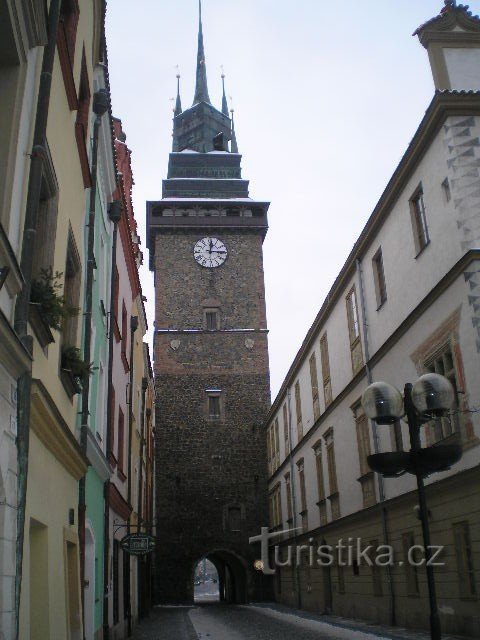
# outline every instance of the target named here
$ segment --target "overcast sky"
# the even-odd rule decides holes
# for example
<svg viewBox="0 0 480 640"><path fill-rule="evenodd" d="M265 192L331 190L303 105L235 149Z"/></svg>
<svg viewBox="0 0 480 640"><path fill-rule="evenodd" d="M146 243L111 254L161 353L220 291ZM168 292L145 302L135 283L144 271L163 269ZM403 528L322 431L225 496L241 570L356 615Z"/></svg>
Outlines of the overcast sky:
<svg viewBox="0 0 480 640"><path fill-rule="evenodd" d="M271 201L268 233L264 248L272 396L274 400L289 367L334 280L406 148L432 98L434 89L426 51L411 34L419 25L440 12L443 0L296 0L203 0L203 18L209 91L213 105L221 107L221 64L225 69L228 96L232 96L244 177L250 180L250 197ZM114 115L121 118L133 158L135 211L146 257L142 280L151 330L154 318L152 274L148 270L148 255L145 245L145 200L161 198L161 180L166 176L168 156L171 149L172 103L176 90L176 64L180 67L183 108L191 106L194 90L198 18L198 0L110 0L107 11L107 39ZM480 12L480 0L469 3L474 14Z"/></svg>

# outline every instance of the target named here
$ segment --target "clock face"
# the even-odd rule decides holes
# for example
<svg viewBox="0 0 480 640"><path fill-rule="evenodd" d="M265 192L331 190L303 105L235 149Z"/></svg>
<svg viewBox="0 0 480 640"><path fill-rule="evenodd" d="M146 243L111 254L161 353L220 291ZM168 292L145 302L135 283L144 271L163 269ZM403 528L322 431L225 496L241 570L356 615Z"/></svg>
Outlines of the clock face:
<svg viewBox="0 0 480 640"><path fill-rule="evenodd" d="M211 237L205 237L195 244L193 252L195 260L202 266L208 268L213 268L221 266L225 261L227 257L227 250L223 242L217 238Z"/></svg>

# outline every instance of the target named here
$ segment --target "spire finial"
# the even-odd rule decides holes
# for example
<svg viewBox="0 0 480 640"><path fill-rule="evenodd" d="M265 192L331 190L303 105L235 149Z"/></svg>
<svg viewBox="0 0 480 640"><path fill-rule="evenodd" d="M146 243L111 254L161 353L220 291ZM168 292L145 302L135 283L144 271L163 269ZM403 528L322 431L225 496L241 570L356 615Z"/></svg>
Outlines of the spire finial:
<svg viewBox="0 0 480 640"><path fill-rule="evenodd" d="M223 65L221 65L221 69L222 73L221 75L223 92L222 103L222 113L226 116L228 117L229 115L228 105L225 90L225 76L224 69Z"/></svg>
<svg viewBox="0 0 480 640"><path fill-rule="evenodd" d="M178 64L176 67L177 72L176 76L177 80L177 94L176 103L174 111L174 115L177 116L181 114L182 113L182 109L180 93L180 80L181 76L180 74Z"/></svg>
<svg viewBox="0 0 480 640"><path fill-rule="evenodd" d="M198 44L196 80L196 87L193 105L197 104L201 102L206 102L210 104L210 100L208 92L205 56L203 36L202 15L202 7L201 0L199 0L199 21Z"/></svg>
<svg viewBox="0 0 480 640"><path fill-rule="evenodd" d="M230 111L231 117L231 153L239 154L238 153L238 146L236 136L234 120L234 111L233 107Z"/></svg>

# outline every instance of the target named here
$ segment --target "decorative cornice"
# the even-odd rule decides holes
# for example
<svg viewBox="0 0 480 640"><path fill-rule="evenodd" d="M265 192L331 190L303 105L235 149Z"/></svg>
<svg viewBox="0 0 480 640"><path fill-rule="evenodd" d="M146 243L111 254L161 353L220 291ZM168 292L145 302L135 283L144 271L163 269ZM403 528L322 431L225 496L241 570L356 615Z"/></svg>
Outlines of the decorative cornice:
<svg viewBox="0 0 480 640"><path fill-rule="evenodd" d="M33 378L31 394L31 427L43 444L54 456L61 465L78 481L84 476L89 466L89 462L82 452L78 443L69 427L62 417L52 398L41 381Z"/></svg>
<svg viewBox="0 0 480 640"><path fill-rule="evenodd" d="M480 33L480 19L468 11L469 6L459 5L446 7L441 14L428 21L419 27L413 34L418 36L422 45L427 49L429 42L433 39L445 39L450 32L452 39L461 40L466 37L468 32ZM454 31L455 27L460 27L462 31Z"/></svg>

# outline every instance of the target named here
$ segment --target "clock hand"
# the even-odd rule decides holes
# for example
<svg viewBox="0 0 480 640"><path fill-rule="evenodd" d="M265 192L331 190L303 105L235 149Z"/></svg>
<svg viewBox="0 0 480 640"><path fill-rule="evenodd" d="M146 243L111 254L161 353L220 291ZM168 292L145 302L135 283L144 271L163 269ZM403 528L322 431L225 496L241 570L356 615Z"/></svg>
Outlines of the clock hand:
<svg viewBox="0 0 480 640"><path fill-rule="evenodd" d="M213 243L212 239L210 237L209 244L210 248L209 249L210 254L212 253Z"/></svg>

